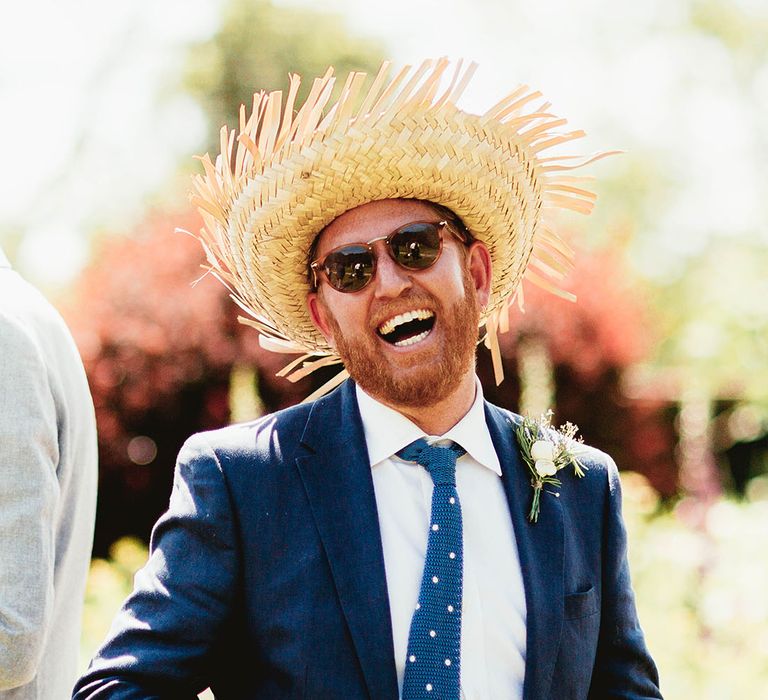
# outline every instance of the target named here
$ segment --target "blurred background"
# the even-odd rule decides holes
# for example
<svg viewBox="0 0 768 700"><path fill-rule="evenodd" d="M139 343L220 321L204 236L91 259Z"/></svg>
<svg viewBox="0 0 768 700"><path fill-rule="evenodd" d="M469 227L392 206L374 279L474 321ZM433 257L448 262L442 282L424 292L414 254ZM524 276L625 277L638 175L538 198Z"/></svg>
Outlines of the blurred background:
<svg viewBox="0 0 768 700"><path fill-rule="evenodd" d="M151 526L167 504L176 451L190 433L249 418L302 399L327 376L293 385L273 375L285 360L260 350L255 331L237 323L237 311L218 282L202 276L200 245L174 228L196 231L201 224L186 195L195 155L217 150L219 126L234 123L239 106L257 89L286 89L289 70L313 78L332 64L342 76L350 69L375 71L385 56L400 64L440 55L475 60L481 67L460 105L481 112L521 82L536 87L588 137L572 147L578 153L619 148L627 153L590 166L600 200L591 218L562 217L560 229L579 254L568 288L580 297L576 306L526 286L526 314L515 311L503 343L506 382L494 387L489 359L481 350L479 369L489 399L524 413L555 407L555 420L577 422L586 441L612 453L622 470L634 581L642 620L667 698L757 698L768 688L768 555L768 225L768 4L761 0L648 0L642 3L484 0L390 0L381 7L351 0L135 0L130 3L32 0L4 7L0 24L0 133L4 134L5 173L0 190L0 242L17 269L47 293L70 323L83 356L95 401L100 435L100 501L82 644L83 665L98 645L145 555Z"/></svg>

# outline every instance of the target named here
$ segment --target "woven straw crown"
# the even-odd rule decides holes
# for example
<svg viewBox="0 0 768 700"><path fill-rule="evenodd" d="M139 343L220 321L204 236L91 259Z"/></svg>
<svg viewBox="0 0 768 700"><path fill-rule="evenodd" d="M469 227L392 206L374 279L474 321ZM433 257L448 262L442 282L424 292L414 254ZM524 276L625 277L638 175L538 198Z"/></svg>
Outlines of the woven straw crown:
<svg viewBox="0 0 768 700"><path fill-rule="evenodd" d="M449 60L427 60L415 70L407 66L388 81L389 63L385 63L365 92L366 73L350 72L335 104L328 106L335 81L332 68L315 80L304 104L294 112L300 77L291 74L285 105L281 91L255 93L249 118L241 105L239 132L221 129L221 152L213 163L208 155L201 158L205 174L195 176L192 200L202 213L204 225L199 235L212 272L224 283L248 317L240 320L259 329L261 345L273 351L303 354L282 371L295 381L318 367L340 361L310 320L305 301L309 291L308 258L315 235L342 213L364 203L385 198L413 198L435 202L456 212L472 235L489 246L493 269L492 296L483 318L498 378L502 370L496 334L507 329L508 308L518 294L523 276L557 294L569 297L558 285L572 265L572 251L545 223L551 209L569 209L589 214L596 196L580 186L582 178L564 174L608 153L582 158L571 156L542 157L543 151L584 135L582 131L556 132L566 121L548 113L549 103L537 104L541 94L520 86L482 115L468 114L455 106L477 66L458 63L447 81Z"/></svg>

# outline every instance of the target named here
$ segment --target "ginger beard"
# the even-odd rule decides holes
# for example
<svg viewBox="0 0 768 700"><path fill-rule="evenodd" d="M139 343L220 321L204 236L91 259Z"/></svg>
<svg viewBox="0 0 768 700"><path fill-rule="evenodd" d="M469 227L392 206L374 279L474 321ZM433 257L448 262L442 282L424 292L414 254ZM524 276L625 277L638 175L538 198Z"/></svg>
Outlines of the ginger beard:
<svg viewBox="0 0 768 700"><path fill-rule="evenodd" d="M434 350L421 353L416 348L405 373L387 363L376 347L376 342L369 337L347 336L328 307L328 320L338 355L352 378L366 393L386 403L411 407L426 407L434 405L457 389L463 377L474 368L480 310L477 300L477 294L469 271L465 267L463 275L464 296L447 311L434 296L424 293L414 293L407 298L414 301L428 300L435 309L444 337L439 356L434 358Z"/></svg>

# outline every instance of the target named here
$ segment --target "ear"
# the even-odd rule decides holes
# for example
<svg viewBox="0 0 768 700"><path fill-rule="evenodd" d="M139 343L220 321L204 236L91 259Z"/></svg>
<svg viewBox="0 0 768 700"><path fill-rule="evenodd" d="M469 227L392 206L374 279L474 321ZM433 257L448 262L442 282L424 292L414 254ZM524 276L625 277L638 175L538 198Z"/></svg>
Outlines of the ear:
<svg viewBox="0 0 768 700"><path fill-rule="evenodd" d="M335 349L331 328L328 322L328 316L329 312L324 302L320 297L320 293L316 291L307 294L307 306L311 320L315 326L323 336L331 347Z"/></svg>
<svg viewBox="0 0 768 700"><path fill-rule="evenodd" d="M469 247L467 251L467 265L477 293L477 298L481 309L485 309L489 301L492 278L492 265L490 253L486 245L481 241L474 241Z"/></svg>

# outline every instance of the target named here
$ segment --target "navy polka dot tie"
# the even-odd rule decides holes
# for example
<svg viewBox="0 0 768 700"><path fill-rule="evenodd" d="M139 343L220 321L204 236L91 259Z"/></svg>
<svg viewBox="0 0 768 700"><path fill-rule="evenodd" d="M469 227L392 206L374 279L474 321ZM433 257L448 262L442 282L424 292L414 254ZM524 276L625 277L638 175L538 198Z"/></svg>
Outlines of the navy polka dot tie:
<svg viewBox="0 0 768 700"><path fill-rule="evenodd" d="M455 443L443 446L431 446L423 439L418 439L396 454L404 460L418 463L426 468L434 482L429 533L421 589L411 623L403 685L402 700L460 700L460 659L463 555L462 514L456 486L456 460L466 451Z"/></svg>

